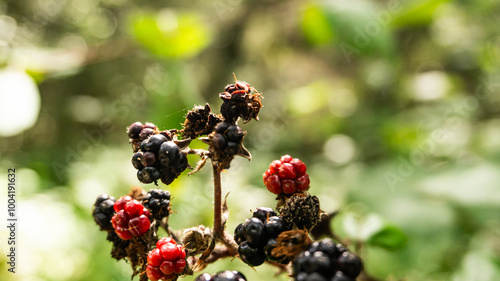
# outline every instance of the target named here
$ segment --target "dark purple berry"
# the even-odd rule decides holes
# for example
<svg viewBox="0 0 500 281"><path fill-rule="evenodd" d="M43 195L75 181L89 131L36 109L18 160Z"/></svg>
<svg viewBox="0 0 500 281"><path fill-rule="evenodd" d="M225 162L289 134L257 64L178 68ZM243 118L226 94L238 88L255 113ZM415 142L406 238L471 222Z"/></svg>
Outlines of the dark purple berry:
<svg viewBox="0 0 500 281"><path fill-rule="evenodd" d="M265 228L268 235L270 237L276 238L279 234L283 232L291 229L287 223L281 217L275 216L271 216L273 217L269 217L265 224Z"/></svg>
<svg viewBox="0 0 500 281"><path fill-rule="evenodd" d="M238 249L239 254L241 259L246 263L251 266L258 266L265 262L266 258L264 251L262 248L254 248L249 245L247 241L243 242L242 242Z"/></svg>
<svg viewBox="0 0 500 281"><path fill-rule="evenodd" d="M354 254L350 252L345 252L341 254L336 263L339 270L343 272L346 276L353 278L357 277L361 271L363 266L361 261L359 257L358 257Z"/></svg>
<svg viewBox="0 0 500 281"><path fill-rule="evenodd" d="M169 167L178 163L181 154L180 153L180 149L174 142L170 141L166 141L161 144L159 151L159 159L161 164L166 167Z"/></svg>
<svg viewBox="0 0 500 281"><path fill-rule="evenodd" d="M167 141L167 139L164 135L160 134L156 134L149 137L149 139L145 140L146 144L145 142L144 147L142 143L141 144L141 149L145 151L151 151L156 153L162 144L163 143Z"/></svg>
<svg viewBox="0 0 500 281"><path fill-rule="evenodd" d="M213 281L246 281L246 278L240 273L236 271L232 271L226 270L227 271L223 271L219 272L213 276Z"/></svg>
<svg viewBox="0 0 500 281"><path fill-rule="evenodd" d="M263 246L266 242L265 228L263 222L260 220L256 218L250 218L245 221L244 229L246 241L247 240L252 246L257 247Z"/></svg>
<svg viewBox="0 0 500 281"><path fill-rule="evenodd" d="M328 273L332 271L332 263L330 258L327 254L320 251L318 251L313 254L313 262L317 264L317 268L316 272L322 273L323 274L328 275Z"/></svg>
<svg viewBox="0 0 500 281"><path fill-rule="evenodd" d="M226 131L229 126L230 125L226 122L221 122L215 127L215 131L218 133L222 134Z"/></svg>
<svg viewBox="0 0 500 281"><path fill-rule="evenodd" d="M200 275L194 280L197 281L214 281L214 280L211 275L207 273L204 273Z"/></svg>
<svg viewBox="0 0 500 281"><path fill-rule="evenodd" d="M245 224L241 223L235 228L234 235L235 242L238 244L240 244L244 241L246 241L244 230L244 225Z"/></svg>
<svg viewBox="0 0 500 281"><path fill-rule="evenodd" d="M96 199L96 200L94 204L95 206L99 206L102 202L110 198L108 194L103 194L99 195Z"/></svg>
<svg viewBox="0 0 500 281"><path fill-rule="evenodd" d="M272 256L271 251L276 247L277 243L276 239L272 238L268 240L266 245L264 246L264 250L266 254L267 257L272 260L273 259L275 259Z"/></svg>
<svg viewBox="0 0 500 281"><path fill-rule="evenodd" d="M239 126L235 125L232 125L228 127L226 132L225 135L228 141L236 142L238 143L242 140L244 133L243 135L243 131Z"/></svg>
<svg viewBox="0 0 500 281"><path fill-rule="evenodd" d="M141 164L145 167L149 167L154 166L154 165L156 162L156 157L154 153L152 152L146 152L142 155L141 160Z"/></svg>
<svg viewBox="0 0 500 281"><path fill-rule="evenodd" d="M150 128L145 128L147 127L143 128L139 135L139 138L143 140L147 139L147 138L155 133L154 129Z"/></svg>
<svg viewBox="0 0 500 281"><path fill-rule="evenodd" d="M169 208L170 204L170 200L171 196L169 191L160 190L158 189L150 189L143 199L143 206L150 210L153 218L161 220L163 218L169 216L170 212Z"/></svg>
<svg viewBox="0 0 500 281"><path fill-rule="evenodd" d="M139 170L145 167L143 165L141 162L142 156L143 156L143 152L139 152L141 151L134 153L134 154L131 159L131 161L134 167L135 168Z"/></svg>
<svg viewBox="0 0 500 281"><path fill-rule="evenodd" d="M238 152L239 148L239 147L238 143L230 141L227 142L227 146L224 150L224 153L228 155L234 155Z"/></svg>
<svg viewBox="0 0 500 281"><path fill-rule="evenodd" d="M176 165L171 167L172 171L178 174L182 173L187 167L188 165L187 157L179 150L179 156L178 154L179 160Z"/></svg>
<svg viewBox="0 0 500 281"><path fill-rule="evenodd" d="M333 277L330 281L355 281L355 280L347 276L341 271L337 271Z"/></svg>
<svg viewBox="0 0 500 281"><path fill-rule="evenodd" d="M265 207L258 207L253 213L253 217L260 219L262 222L266 222L267 218L273 216L277 216L276 212L271 208Z"/></svg>
<svg viewBox="0 0 500 281"><path fill-rule="evenodd" d="M138 172L137 176L140 181L144 183L151 183L160 178L160 173L156 168L152 167L145 167L145 168L139 171Z"/></svg>
<svg viewBox="0 0 500 281"><path fill-rule="evenodd" d="M215 134L212 139L212 143L215 149L223 151L227 144L227 143L223 135L219 133L220 134Z"/></svg>
<svg viewBox="0 0 500 281"><path fill-rule="evenodd" d="M330 239L324 239L318 243L318 250L323 252L330 256L330 258L334 258L337 257L337 249L336 245L334 241Z"/></svg>
<svg viewBox="0 0 500 281"><path fill-rule="evenodd" d="M127 133L128 135L131 139L135 139L139 138L139 135L143 127L142 123L138 122L136 122L132 124L128 127Z"/></svg>
<svg viewBox="0 0 500 281"><path fill-rule="evenodd" d="M312 273L308 275L306 280L309 281L330 281L328 280L322 275L316 272L315 272L313 273Z"/></svg>

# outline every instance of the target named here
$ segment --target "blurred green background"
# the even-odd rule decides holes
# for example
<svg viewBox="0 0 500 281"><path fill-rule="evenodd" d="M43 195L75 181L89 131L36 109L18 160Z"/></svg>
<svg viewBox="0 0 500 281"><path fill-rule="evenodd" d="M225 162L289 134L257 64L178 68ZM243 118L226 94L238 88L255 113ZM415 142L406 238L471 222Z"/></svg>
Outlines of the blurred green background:
<svg viewBox="0 0 500 281"><path fill-rule="evenodd" d="M260 177L271 161L286 153L302 159L308 166L312 186L310 192L318 196L325 212L341 211L331 223L336 233L364 258L367 273L379 280L497 280L500 275L500 70L499 2L494 0L451 1L443 0L384 1L370 0L342 1L227 1L48 0L40 1L0 0L0 146L1 218L7 218L7 168L17 168L18 261L15 276L6 271L7 228L1 227L0 280L129 280L131 271L126 261L115 262L109 255L111 247L92 220L91 207L97 194L106 193L118 197L139 184L130 161L131 151L124 128L135 121L151 121L162 129L179 128L186 111L209 102L216 113L221 102L217 95L233 80L232 73L261 91L265 97L259 121L241 125L249 133L244 141L254 160L237 159L223 177L223 190L229 194L229 231L250 215L251 208L274 205L274 198L265 188ZM168 188L174 195L171 225L175 230L212 222L212 192L210 168L188 177L186 172ZM291 280L285 276L273 277L276 269L263 265L254 270L237 259L228 259L206 267L205 272L214 273L225 268L243 271L249 280ZM192 166L198 159L191 157Z"/></svg>

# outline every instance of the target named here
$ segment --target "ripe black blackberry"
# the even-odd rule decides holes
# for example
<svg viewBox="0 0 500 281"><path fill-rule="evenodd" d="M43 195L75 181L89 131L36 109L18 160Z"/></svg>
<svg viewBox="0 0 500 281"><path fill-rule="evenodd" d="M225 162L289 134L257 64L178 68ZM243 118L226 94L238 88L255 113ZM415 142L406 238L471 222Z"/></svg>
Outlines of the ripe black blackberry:
<svg viewBox="0 0 500 281"><path fill-rule="evenodd" d="M143 199L143 206L150 210L152 217L159 220L163 219L164 217L168 217L170 213L170 200L171 196L169 191L162 190L156 189L150 189Z"/></svg>
<svg viewBox="0 0 500 281"><path fill-rule="evenodd" d="M240 258L246 263L252 266L259 266L267 260L282 262L282 261L273 256L272 251L276 245L276 238L283 232L291 229L289 225L270 208L258 208L253 212L253 217L248 219L243 223L236 227L234 236L237 243L239 244L238 251Z"/></svg>
<svg viewBox="0 0 500 281"><path fill-rule="evenodd" d="M155 125L147 122L145 126L137 122L129 126L128 134L131 139L135 153L132 157L131 161L134 167L138 170L137 177L142 183L151 183L161 179L163 183L168 185L174 180L189 166L186 155L174 141L170 131L165 131L159 132ZM140 133L137 133L141 127Z"/></svg>
<svg viewBox="0 0 500 281"><path fill-rule="evenodd" d="M333 280L338 281L354 281L361 271L363 266L360 258L348 251L345 247L340 244L337 244L330 239L325 239L321 241L317 241L311 244L308 249L300 253L293 261L293 275L296 281L313 280L322 280L329 281Z"/></svg>
<svg viewBox="0 0 500 281"><path fill-rule="evenodd" d="M231 271L227 270L225 271L221 271L212 276L213 275L207 274L209 273L204 273L196 278L195 281L245 281L247 280L245 276L241 273L237 271Z"/></svg>
<svg viewBox="0 0 500 281"><path fill-rule="evenodd" d="M110 196L106 194L102 194L97 197L93 207L92 213L96 224L100 226L101 230L108 231L114 231L111 223L111 219L114 214L114 209L113 209L115 201L116 201L114 197L110 197Z"/></svg>
<svg viewBox="0 0 500 281"><path fill-rule="evenodd" d="M245 135L243 131L239 126L235 125L231 125L226 122L220 122L215 128L216 135L213 135L212 142L215 149L226 154L230 156L237 154L239 150L241 142L244 136Z"/></svg>

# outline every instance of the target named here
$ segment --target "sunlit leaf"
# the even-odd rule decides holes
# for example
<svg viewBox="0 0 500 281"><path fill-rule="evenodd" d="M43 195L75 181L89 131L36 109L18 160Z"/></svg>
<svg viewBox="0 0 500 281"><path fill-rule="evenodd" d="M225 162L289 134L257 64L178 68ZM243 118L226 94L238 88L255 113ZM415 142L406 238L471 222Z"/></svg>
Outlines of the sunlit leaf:
<svg viewBox="0 0 500 281"><path fill-rule="evenodd" d="M448 0L427 0L423 1L415 1L411 4L404 8L400 13L396 14L391 23L392 25L397 27L412 26L417 26L426 25L433 21L434 14L438 7L445 3L450 1Z"/></svg>
<svg viewBox="0 0 500 281"><path fill-rule="evenodd" d="M132 18L132 33L136 40L146 49L156 55L166 58L188 58L196 55L208 46L211 40L211 33L206 23L204 23L198 15L193 13L175 13L171 11L163 11L157 14L143 14Z"/></svg>
<svg viewBox="0 0 500 281"><path fill-rule="evenodd" d="M394 250L398 249L402 247L406 244L407 239L405 234L398 228L394 226L390 225L386 225L386 226L382 228L377 232L372 235L367 241L367 243L372 245L381 247L390 250Z"/></svg>
<svg viewBox="0 0 500 281"><path fill-rule="evenodd" d="M334 31L333 26L329 24L328 20L326 16L320 7L310 4L303 11L301 25L302 31L306 39L310 44L315 45L321 45L332 42L334 38Z"/></svg>

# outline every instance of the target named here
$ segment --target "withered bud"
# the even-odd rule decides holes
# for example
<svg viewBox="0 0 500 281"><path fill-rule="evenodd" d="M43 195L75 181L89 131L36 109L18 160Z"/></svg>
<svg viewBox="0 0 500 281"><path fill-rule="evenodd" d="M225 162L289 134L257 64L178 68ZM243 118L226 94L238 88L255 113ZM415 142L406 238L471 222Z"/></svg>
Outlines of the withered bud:
<svg viewBox="0 0 500 281"><path fill-rule="evenodd" d="M213 238L213 234L211 229L202 225L184 230L181 240L182 243L187 250L189 255L196 255L205 251L209 246Z"/></svg>
<svg viewBox="0 0 500 281"><path fill-rule="evenodd" d="M287 198L283 206L278 208L279 211L285 221L294 227L300 229L304 229L310 231L320 220L321 216L321 212L319 199L315 196L312 196L306 193L294 193L291 197Z"/></svg>
<svg viewBox="0 0 500 281"><path fill-rule="evenodd" d="M311 243L313 242L305 230L290 230L281 233L276 239L276 246L271 252L271 256L280 262L285 264L289 262L295 258L299 253L308 248Z"/></svg>
<svg viewBox="0 0 500 281"><path fill-rule="evenodd" d="M194 139L202 135L207 135L211 133L218 122L219 123L221 121L220 117L212 113L210 107L207 103L205 106L195 106L192 110L187 113L185 120L183 124L183 128L181 131L184 139Z"/></svg>

